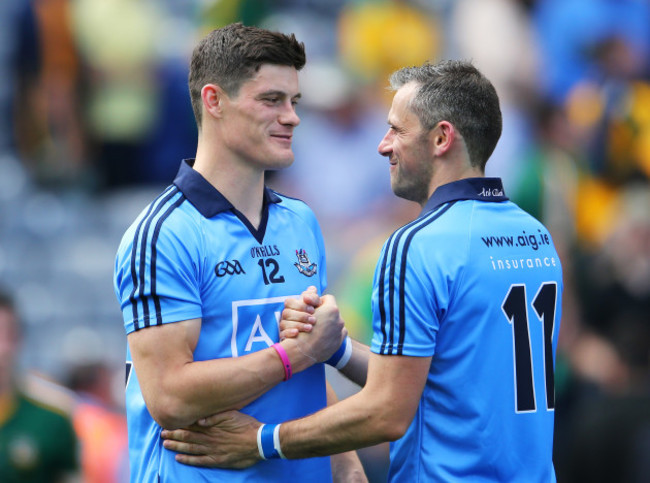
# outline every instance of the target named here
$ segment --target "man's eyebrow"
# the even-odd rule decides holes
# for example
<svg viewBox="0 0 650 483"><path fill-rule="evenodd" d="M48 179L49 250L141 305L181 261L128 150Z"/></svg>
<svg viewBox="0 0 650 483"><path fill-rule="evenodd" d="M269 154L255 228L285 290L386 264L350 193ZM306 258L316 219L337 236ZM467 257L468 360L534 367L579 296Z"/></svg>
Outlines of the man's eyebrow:
<svg viewBox="0 0 650 483"><path fill-rule="evenodd" d="M259 94L258 93L258 97L270 96L274 96L287 97L288 95L285 91L277 90L268 90L270 91L265 91ZM292 96L292 99L298 99L302 97L302 93L297 93L296 95Z"/></svg>

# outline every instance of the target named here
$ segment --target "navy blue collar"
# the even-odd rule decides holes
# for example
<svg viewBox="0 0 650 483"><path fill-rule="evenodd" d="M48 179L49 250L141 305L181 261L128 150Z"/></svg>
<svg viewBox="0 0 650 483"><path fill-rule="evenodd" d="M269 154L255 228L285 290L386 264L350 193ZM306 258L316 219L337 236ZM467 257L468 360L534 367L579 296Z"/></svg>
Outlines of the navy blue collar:
<svg viewBox="0 0 650 483"><path fill-rule="evenodd" d="M196 209L206 218L210 218L221 212L233 209L233 205L212 185L199 173L192 168L195 159L184 159L181 163L178 173L173 182L183 193ZM275 203L280 202L282 199L265 186L264 191L264 204Z"/></svg>
<svg viewBox="0 0 650 483"><path fill-rule="evenodd" d="M444 204L452 201L465 200L476 200L492 202L499 202L508 200L504 193L502 182L500 178L493 178L480 177L476 178L467 178L452 182L438 187L424 206L420 216L432 211Z"/></svg>

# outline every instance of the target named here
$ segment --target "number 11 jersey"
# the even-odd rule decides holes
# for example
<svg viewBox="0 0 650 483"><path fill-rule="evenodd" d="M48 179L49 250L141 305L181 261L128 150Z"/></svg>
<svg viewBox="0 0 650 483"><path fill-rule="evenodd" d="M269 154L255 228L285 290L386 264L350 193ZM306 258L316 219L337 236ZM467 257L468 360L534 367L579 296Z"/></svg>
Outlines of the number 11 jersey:
<svg viewBox="0 0 650 483"><path fill-rule="evenodd" d="M433 358L416 415L405 436L391 444L390 482L500 481L555 482L552 458L554 414L554 361L560 325L562 278L560 261L547 228L506 198L500 179L493 178L470 178L443 185L435 191L419 218L396 231L385 243L376 270L373 291L373 352L386 356L399 355Z"/></svg>

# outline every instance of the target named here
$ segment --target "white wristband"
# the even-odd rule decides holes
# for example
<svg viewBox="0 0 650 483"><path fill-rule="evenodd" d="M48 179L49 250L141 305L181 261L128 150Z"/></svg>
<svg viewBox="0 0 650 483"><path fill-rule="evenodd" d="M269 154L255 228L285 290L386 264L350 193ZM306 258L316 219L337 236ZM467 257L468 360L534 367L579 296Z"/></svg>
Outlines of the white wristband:
<svg viewBox="0 0 650 483"><path fill-rule="evenodd" d="M257 436L257 443L258 449L261 459L266 460L263 449L261 436L262 434L262 430L265 425L266 424L262 424L258 429Z"/></svg>
<svg viewBox="0 0 650 483"><path fill-rule="evenodd" d="M274 429L273 437L274 447L278 454L281 459L286 459L281 449L279 437L279 432L281 424L278 424Z"/></svg>
<svg viewBox="0 0 650 483"><path fill-rule="evenodd" d="M282 459L286 459L280 448L279 431L280 424L263 424L258 428L257 437L257 444L260 457L264 460L281 458Z"/></svg>

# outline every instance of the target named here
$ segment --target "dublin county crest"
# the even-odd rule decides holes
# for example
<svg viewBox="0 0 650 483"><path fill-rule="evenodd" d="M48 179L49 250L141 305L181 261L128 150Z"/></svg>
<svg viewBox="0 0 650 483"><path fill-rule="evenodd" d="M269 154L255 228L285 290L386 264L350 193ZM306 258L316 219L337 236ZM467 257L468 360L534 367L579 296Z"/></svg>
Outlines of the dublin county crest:
<svg viewBox="0 0 650 483"><path fill-rule="evenodd" d="M301 249L296 251L296 255L298 259L298 263L294 264L297 269L304 275L310 277L314 275L317 271L317 263L311 263L305 250Z"/></svg>

